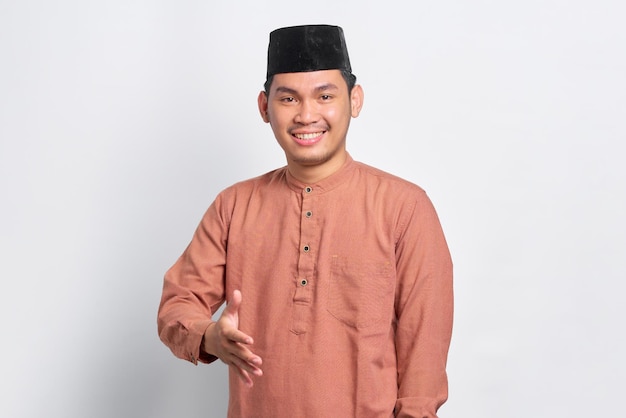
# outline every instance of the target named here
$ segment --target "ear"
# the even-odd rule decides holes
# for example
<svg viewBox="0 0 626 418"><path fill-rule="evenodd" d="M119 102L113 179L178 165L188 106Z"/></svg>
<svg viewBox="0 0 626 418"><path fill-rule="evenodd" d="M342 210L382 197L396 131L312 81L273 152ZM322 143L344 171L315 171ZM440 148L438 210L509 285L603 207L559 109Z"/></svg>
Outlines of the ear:
<svg viewBox="0 0 626 418"><path fill-rule="evenodd" d="M350 96L351 104L351 116L354 118L358 117L359 114L363 105L364 95L363 90L361 86L357 84L353 88L351 92L351 98Z"/></svg>
<svg viewBox="0 0 626 418"><path fill-rule="evenodd" d="M269 123L268 108L268 99L266 93L263 91L261 91L258 96L258 106L260 114L262 118L265 123Z"/></svg>

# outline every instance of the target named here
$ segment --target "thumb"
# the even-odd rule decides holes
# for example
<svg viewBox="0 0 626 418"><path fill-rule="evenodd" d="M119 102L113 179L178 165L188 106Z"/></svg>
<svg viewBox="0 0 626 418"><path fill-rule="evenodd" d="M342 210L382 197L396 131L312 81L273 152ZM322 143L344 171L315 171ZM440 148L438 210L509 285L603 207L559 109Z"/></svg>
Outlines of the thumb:
<svg viewBox="0 0 626 418"><path fill-rule="evenodd" d="M234 290L233 295L231 299L228 303L225 309L225 312L232 315L237 315L242 299L242 295L240 291L238 290Z"/></svg>

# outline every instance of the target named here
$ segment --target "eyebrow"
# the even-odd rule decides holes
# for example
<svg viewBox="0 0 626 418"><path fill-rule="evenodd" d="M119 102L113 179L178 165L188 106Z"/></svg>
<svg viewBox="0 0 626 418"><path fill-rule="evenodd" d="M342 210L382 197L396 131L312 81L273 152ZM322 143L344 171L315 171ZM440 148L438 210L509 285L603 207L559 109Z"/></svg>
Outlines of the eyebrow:
<svg viewBox="0 0 626 418"><path fill-rule="evenodd" d="M331 90L337 90L338 88L335 84L331 83L326 83L315 87L314 91L317 92ZM275 91L277 93L283 93L295 95L299 93L295 90L291 88L284 86L278 86Z"/></svg>
<svg viewBox="0 0 626 418"><path fill-rule="evenodd" d="M326 83L315 88L315 91L320 91L333 90L337 90L338 88L335 84L331 83Z"/></svg>
<svg viewBox="0 0 626 418"><path fill-rule="evenodd" d="M275 92L278 93L283 93L290 94L294 95L297 94L297 91L288 87L280 86L276 88Z"/></svg>

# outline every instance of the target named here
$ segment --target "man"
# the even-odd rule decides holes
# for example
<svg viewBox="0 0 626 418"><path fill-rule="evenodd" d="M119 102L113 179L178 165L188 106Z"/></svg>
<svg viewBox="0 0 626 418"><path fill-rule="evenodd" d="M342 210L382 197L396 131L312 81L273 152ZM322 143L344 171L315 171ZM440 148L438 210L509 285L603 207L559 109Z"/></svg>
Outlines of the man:
<svg viewBox="0 0 626 418"><path fill-rule="evenodd" d="M230 383L229 417L329 417L434 417L447 398L446 362L452 327L452 262L435 210L423 190L413 184L353 160L346 150L346 137L351 118L359 115L363 102L363 88L355 85L342 29L336 26L312 25L277 29L270 34L266 88L257 96L261 118L270 125L287 158L287 166L223 190L206 212L188 248L166 274L158 319L159 337L178 357L194 362L211 362L219 358L229 365ZM211 318L227 298L229 303L217 321Z"/></svg>

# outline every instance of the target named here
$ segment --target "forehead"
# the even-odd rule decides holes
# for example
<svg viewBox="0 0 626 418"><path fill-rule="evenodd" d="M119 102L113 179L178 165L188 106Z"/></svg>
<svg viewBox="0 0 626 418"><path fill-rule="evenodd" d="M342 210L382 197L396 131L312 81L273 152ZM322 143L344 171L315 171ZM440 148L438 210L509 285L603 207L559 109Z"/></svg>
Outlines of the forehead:
<svg viewBox="0 0 626 418"><path fill-rule="evenodd" d="M347 85L340 71L333 68L333 70L324 70L308 72L286 73L275 74L271 86L271 92L279 88L287 88L299 92L304 93L319 89L320 87L324 87L341 89L345 88L347 92Z"/></svg>

